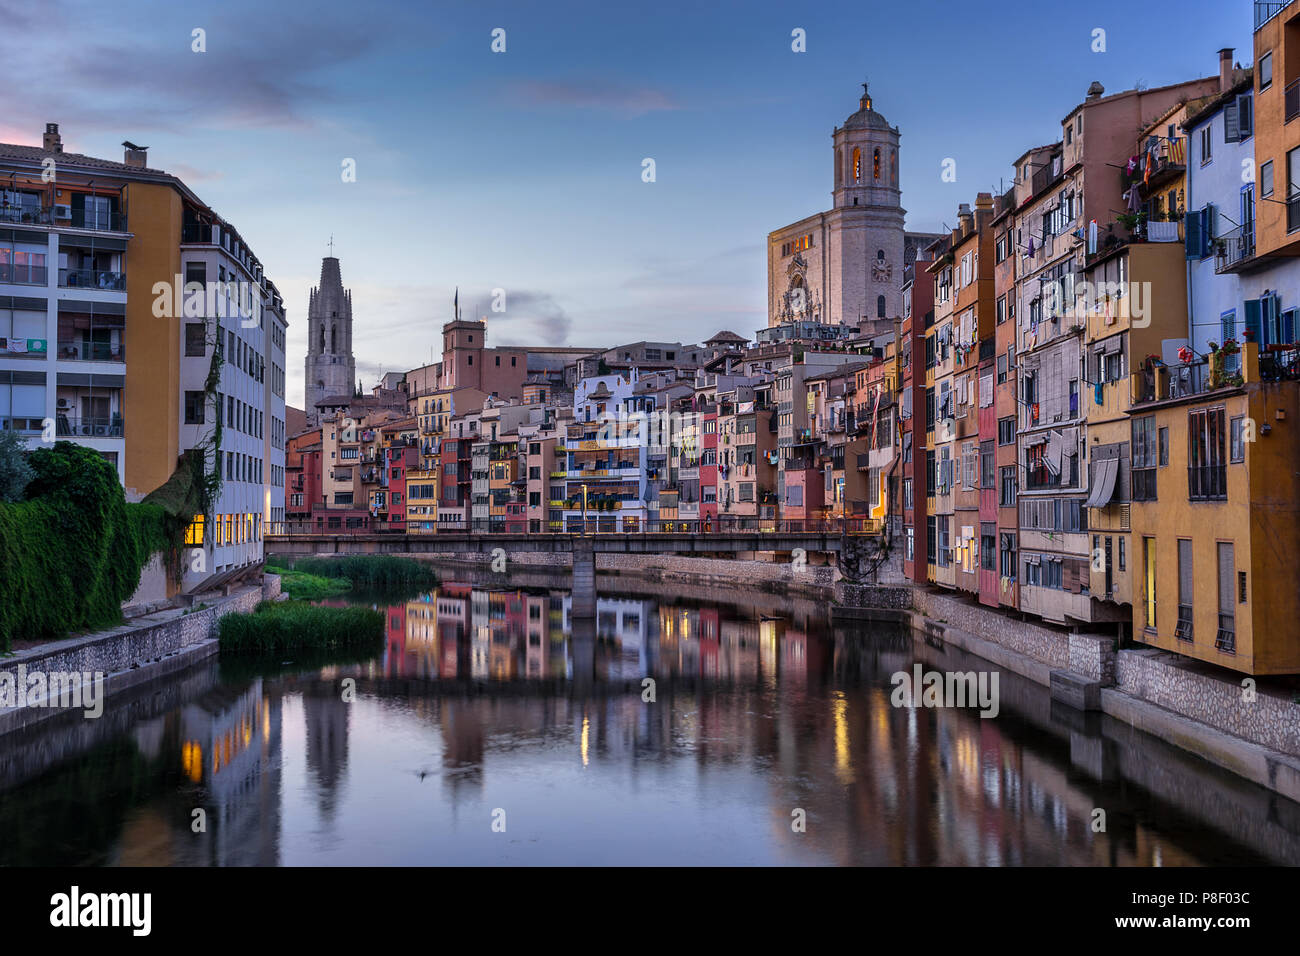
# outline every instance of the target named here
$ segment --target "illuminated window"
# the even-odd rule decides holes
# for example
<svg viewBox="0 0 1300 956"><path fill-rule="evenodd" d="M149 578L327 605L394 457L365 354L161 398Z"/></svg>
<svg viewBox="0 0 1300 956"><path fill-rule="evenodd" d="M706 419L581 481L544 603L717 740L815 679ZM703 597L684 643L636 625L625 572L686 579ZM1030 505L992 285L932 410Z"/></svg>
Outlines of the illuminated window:
<svg viewBox="0 0 1300 956"><path fill-rule="evenodd" d="M881 160L879 147L873 150L873 180L880 180L881 164Z"/></svg>
<svg viewBox="0 0 1300 956"><path fill-rule="evenodd" d="M202 546L204 539L204 533L205 517L202 513L194 516L193 520L186 530L184 542L187 545Z"/></svg>
<svg viewBox="0 0 1300 956"><path fill-rule="evenodd" d="M861 153L860 149L855 147L853 151L853 178L854 182L860 182L862 178L862 174Z"/></svg>

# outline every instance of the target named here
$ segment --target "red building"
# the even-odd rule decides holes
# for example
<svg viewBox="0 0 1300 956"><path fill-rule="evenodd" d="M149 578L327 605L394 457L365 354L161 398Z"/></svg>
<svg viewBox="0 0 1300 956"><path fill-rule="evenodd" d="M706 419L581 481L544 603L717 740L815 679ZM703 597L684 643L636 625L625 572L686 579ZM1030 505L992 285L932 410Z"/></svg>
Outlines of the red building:
<svg viewBox="0 0 1300 956"><path fill-rule="evenodd" d="M902 356L900 413L904 574L908 579L924 584L928 578L925 557L927 551L925 423L926 398L925 361L926 329L932 324L934 315L934 284L926 270L929 250L920 250L915 264L908 265L904 273L903 294L904 308L900 345Z"/></svg>

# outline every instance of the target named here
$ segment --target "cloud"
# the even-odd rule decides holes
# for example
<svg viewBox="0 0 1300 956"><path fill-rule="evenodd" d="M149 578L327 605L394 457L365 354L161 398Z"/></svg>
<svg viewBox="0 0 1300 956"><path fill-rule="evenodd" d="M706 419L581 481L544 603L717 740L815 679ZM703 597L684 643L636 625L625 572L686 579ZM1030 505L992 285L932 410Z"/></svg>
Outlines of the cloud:
<svg viewBox="0 0 1300 956"><path fill-rule="evenodd" d="M212 127L312 127L312 108L337 104L340 93L323 80L341 66L374 52L384 34L379 22L358 21L351 10L333 16L319 11L278 16L275 29L251 29L242 11L226 11L205 21L207 52L192 52L190 30L163 14L144 28L115 20L111 9L53 0L40 19L26 18L26 28L0 31L0 58L13 70L42 78L9 104L9 124L37 129L48 118L82 131L119 130L192 132L196 123ZM0 20L10 27L24 21L23 5L0 0ZM55 51L68 52L67 24L78 24L74 55L55 55ZM94 95L111 89L112 96Z"/></svg>
<svg viewBox="0 0 1300 956"><path fill-rule="evenodd" d="M502 313L488 313L488 327L496 345L510 345L523 344L561 346L567 343L573 321L564 307L559 304L551 294L534 290L506 290L505 303L506 311ZM484 298L490 300L492 296L489 292Z"/></svg>
<svg viewBox="0 0 1300 956"><path fill-rule="evenodd" d="M516 99L534 107L589 109L618 113L632 118L652 112L676 110L682 108L667 92L647 87L628 87L605 80L582 79L566 81L529 81L518 85L512 90Z"/></svg>

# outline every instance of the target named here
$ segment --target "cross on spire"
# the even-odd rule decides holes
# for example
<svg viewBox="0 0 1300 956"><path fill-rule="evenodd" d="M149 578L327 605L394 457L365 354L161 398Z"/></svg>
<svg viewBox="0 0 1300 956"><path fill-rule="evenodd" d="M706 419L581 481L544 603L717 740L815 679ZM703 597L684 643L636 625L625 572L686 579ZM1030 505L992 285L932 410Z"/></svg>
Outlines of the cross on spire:
<svg viewBox="0 0 1300 956"><path fill-rule="evenodd" d="M330 251L330 256L333 257L333 253L334 241L331 233L330 239L328 244Z"/></svg>

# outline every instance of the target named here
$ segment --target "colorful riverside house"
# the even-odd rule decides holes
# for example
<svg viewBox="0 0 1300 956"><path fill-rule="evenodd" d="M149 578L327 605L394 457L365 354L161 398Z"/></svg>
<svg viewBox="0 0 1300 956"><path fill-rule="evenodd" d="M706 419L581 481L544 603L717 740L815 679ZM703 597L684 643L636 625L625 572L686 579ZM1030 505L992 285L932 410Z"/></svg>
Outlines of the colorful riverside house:
<svg viewBox="0 0 1300 956"><path fill-rule="evenodd" d="M855 507L844 515L868 520L879 529L899 518L889 534L896 537L901 535L901 483L896 445L899 405L897 401L901 359L895 334L875 347L879 352L865 368L855 368L855 387L850 426L850 442L846 452L846 475L856 475L861 483L850 488Z"/></svg>
<svg viewBox="0 0 1300 956"><path fill-rule="evenodd" d="M994 454L997 512L997 607L1018 608L1018 471L1017 448L1018 396L1015 354L1016 342L1016 265L1018 258L1015 253L1017 191L1014 186L996 200L994 214L994 291L995 297L994 416L996 420L996 440ZM989 603L986 591L981 588L981 603ZM1018 160L1017 169L1029 160L1027 154Z"/></svg>
<svg viewBox="0 0 1300 956"><path fill-rule="evenodd" d="M727 391L718 391L719 426L718 469L718 494L721 520L753 523L756 518L774 522L776 515L777 454L775 412L771 397L771 382L755 385L737 385Z"/></svg>
<svg viewBox="0 0 1300 956"><path fill-rule="evenodd" d="M952 335L953 365L951 396L954 473L952 477L953 565L956 589L980 596L988 603L996 596L996 580L991 562L996 515L990 480L987 490L984 478L992 478L983 460L991 466L993 444L996 425L992 412L992 356L995 331L993 265L992 195L980 193L974 210L962 203L958 216L958 225L951 237L954 277Z"/></svg>
<svg viewBox="0 0 1300 956"><path fill-rule="evenodd" d="M416 467L407 472L405 483L406 530L408 534L432 534L437 532L439 485L439 470L436 464L428 469Z"/></svg>
<svg viewBox="0 0 1300 956"><path fill-rule="evenodd" d="M700 468L699 473L701 530L716 531L718 527L718 411L716 401L700 406L697 411L700 427Z"/></svg>
<svg viewBox="0 0 1300 956"><path fill-rule="evenodd" d="M916 262L908 265L904 273L900 357L901 390L899 400L901 487L904 574L910 580L920 583L927 581L925 554L927 550L926 444L925 419L926 395L926 332L933 320L934 285L927 270L929 249L919 251Z"/></svg>
<svg viewBox="0 0 1300 956"><path fill-rule="evenodd" d="M926 497L927 581L950 588L956 585L956 573L953 563L953 487L955 479L954 443L955 429L953 382L955 355L953 332L954 306L952 236L948 235L930 245L931 259L928 271L934 286L934 321L926 336L925 351L926 373Z"/></svg>
<svg viewBox="0 0 1300 956"><path fill-rule="evenodd" d="M1020 609L1060 623L1116 622L1122 614L1116 602L1094 599L1091 577L1093 541L1088 529L1091 442L1087 440L1085 321L1070 306L1077 300L1077 284L1090 252L1125 242L1139 204L1118 173L1128 168L1133 131L1145 129L1183 101L1212 93L1220 81L1215 76L1147 90L1130 90L1107 96L1099 83L1091 84L1086 97L1061 122L1062 139L1017 170L1018 182L1030 181L1029 197L1018 207L1015 239L1018 254L1017 359L1021 414L1017 437L1020 460Z"/></svg>
<svg viewBox="0 0 1300 956"><path fill-rule="evenodd" d="M1300 635L1294 624L1300 612L1294 569L1300 557L1300 488L1294 463L1300 458L1300 438L1295 431L1298 398L1296 312L1300 297L1300 275L1295 258L1284 255L1286 218L1268 210L1280 188L1271 168L1276 130L1265 131L1278 96L1270 51L1281 66L1280 47L1289 37L1289 7L1256 32L1256 74L1231 68L1231 50L1221 51L1221 78L1218 92L1189 103L1182 128L1187 133L1185 251L1190 297L1188 323L1135 371L1131 386L1132 529L1134 570L1132 627L1135 640L1241 672L1258 675L1300 672ZM1242 182L1242 165L1256 171L1255 182Z"/></svg>

